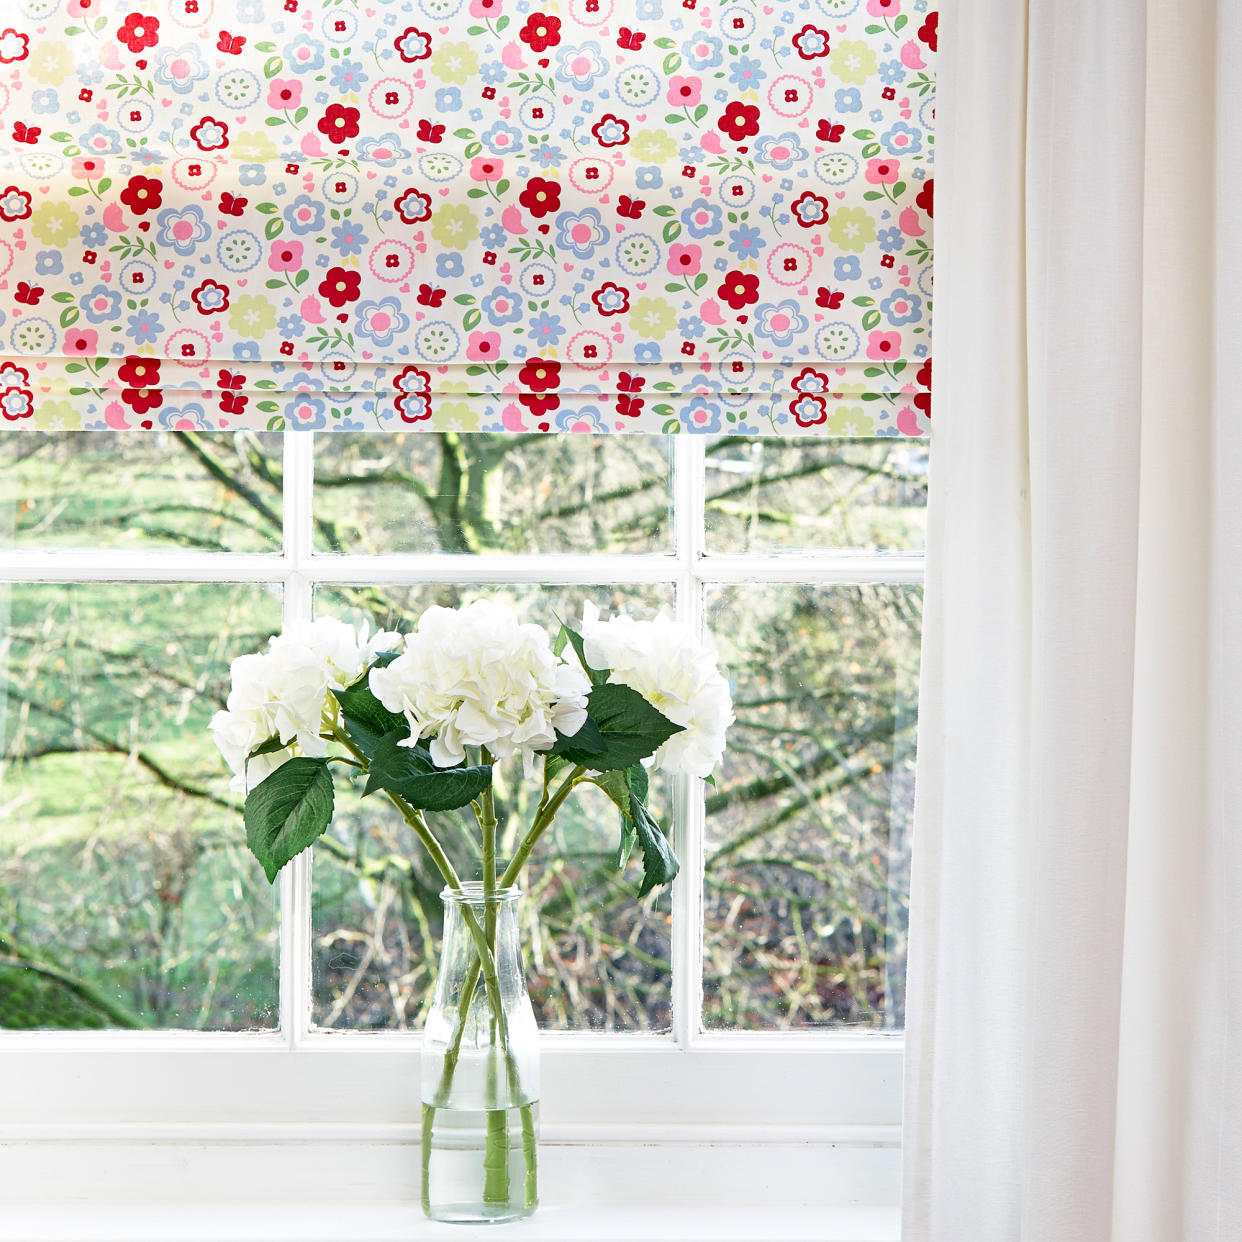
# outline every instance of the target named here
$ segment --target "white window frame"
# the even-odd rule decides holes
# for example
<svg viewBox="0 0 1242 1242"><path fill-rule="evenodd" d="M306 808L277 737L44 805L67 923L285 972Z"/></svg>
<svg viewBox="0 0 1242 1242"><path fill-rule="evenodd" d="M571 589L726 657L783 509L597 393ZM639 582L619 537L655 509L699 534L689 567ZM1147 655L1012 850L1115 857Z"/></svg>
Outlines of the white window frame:
<svg viewBox="0 0 1242 1242"><path fill-rule="evenodd" d="M279 1032L0 1032L0 1201L62 1202L67 1193L83 1201L215 1199L230 1185L245 1199L303 1201L332 1196L346 1181L354 1193L384 1200L417 1198L418 1034L409 1032L331 1032L311 1030L310 858L303 854L281 876ZM646 1203L745 1202L896 1205L899 1196L902 1036L873 1031L707 1032L700 1029L704 799L701 782L684 780L675 793L680 874L673 886L673 1030L664 1034L546 1033L543 1039L542 1186L545 1201L641 1197ZM309 616L317 584L666 583L676 587L678 615L700 627L709 583L922 583L923 555L828 550L796 555L713 555L705 547L705 442L689 435L674 439L672 551L615 555L334 555L312 547L313 439L306 433L287 433L284 442L284 542L280 553L14 549L0 552L0 580L8 582L237 582L282 584L285 621Z"/></svg>

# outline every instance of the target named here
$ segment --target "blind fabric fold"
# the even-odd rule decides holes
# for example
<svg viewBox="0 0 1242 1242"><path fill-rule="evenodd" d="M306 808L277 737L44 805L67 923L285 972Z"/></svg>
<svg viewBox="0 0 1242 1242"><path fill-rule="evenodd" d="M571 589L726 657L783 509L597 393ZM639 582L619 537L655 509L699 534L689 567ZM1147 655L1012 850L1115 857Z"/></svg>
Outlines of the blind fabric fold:
<svg viewBox="0 0 1242 1242"><path fill-rule="evenodd" d="M929 429L935 11L920 0L811 0L781 4L663 0L362 0L192 0L102 5L91 0L18 0L0 20L0 95L5 167L0 176L0 409L5 427L551 431L921 435Z"/></svg>

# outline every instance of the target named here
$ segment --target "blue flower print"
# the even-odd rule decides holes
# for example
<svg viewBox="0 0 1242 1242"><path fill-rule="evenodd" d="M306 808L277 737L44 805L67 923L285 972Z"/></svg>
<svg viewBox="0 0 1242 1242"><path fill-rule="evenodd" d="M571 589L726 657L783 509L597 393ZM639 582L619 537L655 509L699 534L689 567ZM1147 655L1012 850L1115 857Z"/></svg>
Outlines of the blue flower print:
<svg viewBox="0 0 1242 1242"><path fill-rule="evenodd" d="M855 87L837 89L834 96L834 100L836 111L842 113L853 113L862 111L863 105L860 90Z"/></svg>
<svg viewBox="0 0 1242 1242"><path fill-rule="evenodd" d="M366 300L358 303L354 312L356 330L359 335L369 338L378 346L385 347L391 345L396 337L405 335L410 329L410 319L401 309L398 299L394 296L387 296L377 301Z"/></svg>
<svg viewBox="0 0 1242 1242"><path fill-rule="evenodd" d="M137 345L147 345L154 344L165 330L158 314L144 309L128 317L128 338Z"/></svg>
<svg viewBox="0 0 1242 1242"><path fill-rule="evenodd" d="M248 341L233 344L233 356L236 361L259 362L261 357L258 342L254 341Z"/></svg>
<svg viewBox="0 0 1242 1242"><path fill-rule="evenodd" d="M322 68L324 64L323 44L303 34L283 49L283 56L286 67L299 74L313 72Z"/></svg>
<svg viewBox="0 0 1242 1242"><path fill-rule="evenodd" d="M740 260L756 257L768 243L758 228L747 224L740 224L729 232L729 251Z"/></svg>
<svg viewBox="0 0 1242 1242"><path fill-rule="evenodd" d="M317 430L327 426L327 404L324 399L306 394L299 394L287 403L284 411L287 427L291 430Z"/></svg>
<svg viewBox="0 0 1242 1242"><path fill-rule="evenodd" d="M687 232L692 238L701 239L721 232L722 210L718 205L709 203L706 199L699 198L681 212L681 220Z"/></svg>
<svg viewBox="0 0 1242 1242"><path fill-rule="evenodd" d="M286 207L282 214L290 230L296 235L301 236L316 232L324 227L325 211L323 202L302 194Z"/></svg>
<svg viewBox="0 0 1242 1242"><path fill-rule="evenodd" d="M81 241L86 247L99 248L106 244L108 237L108 230L101 222L94 222L81 227Z"/></svg>
<svg viewBox="0 0 1242 1242"><path fill-rule="evenodd" d="M607 63L602 56L599 44L590 42L578 47L563 46L557 52L555 76L580 91L589 90L593 82L607 71Z"/></svg>
<svg viewBox="0 0 1242 1242"><path fill-rule="evenodd" d="M492 61L481 67L479 71L479 77L486 85L500 85L508 76L504 65L498 61Z"/></svg>
<svg viewBox="0 0 1242 1242"><path fill-rule="evenodd" d="M277 328L283 338L290 339L296 339L302 335L305 327L305 320L299 315L285 315L278 320Z"/></svg>
<svg viewBox="0 0 1242 1242"><path fill-rule="evenodd" d="M120 291L110 289L101 283L97 285L83 297L81 303L83 311L91 323L99 324L118 318L120 314L122 295Z"/></svg>
<svg viewBox="0 0 1242 1242"><path fill-rule="evenodd" d="M120 135L114 130L97 123L91 126L82 136L81 143L83 151L93 154L114 154L120 151Z"/></svg>
<svg viewBox="0 0 1242 1242"><path fill-rule="evenodd" d="M331 243L341 256L361 254L363 246L370 240L361 225L352 219L348 218L332 226Z"/></svg>
<svg viewBox="0 0 1242 1242"><path fill-rule="evenodd" d="M457 278L463 276L464 268L462 255L456 251L452 253L439 253L436 258L436 267L437 275L443 279Z"/></svg>
<svg viewBox="0 0 1242 1242"><path fill-rule="evenodd" d="M210 70L195 45L187 44L179 47L161 48L159 62L154 75L155 82L167 87L177 94L189 95L195 89L195 84L208 78Z"/></svg>
<svg viewBox="0 0 1242 1242"><path fill-rule="evenodd" d="M343 60L334 64L331 68L329 78L329 83L334 90L344 93L351 92L357 93L363 84L369 80L369 76L360 62L351 60Z"/></svg>
<svg viewBox="0 0 1242 1242"><path fill-rule="evenodd" d="M892 326L901 326L918 322L922 317L922 299L918 293L904 289L897 289L880 302L880 308Z"/></svg>
<svg viewBox="0 0 1242 1242"><path fill-rule="evenodd" d="M807 154L794 133L788 132L778 135L765 135L755 143L755 157L758 162L766 164L779 171L786 171L798 163L806 160Z"/></svg>
<svg viewBox="0 0 1242 1242"><path fill-rule="evenodd" d="M463 105L461 92L459 87L454 86L437 89L435 93L435 105L437 113L450 113L460 111Z"/></svg>
<svg viewBox="0 0 1242 1242"><path fill-rule="evenodd" d="M59 275L63 269L63 261L61 253L56 250L45 250L37 253L35 263L36 275L45 276Z"/></svg>
<svg viewBox="0 0 1242 1242"><path fill-rule="evenodd" d="M501 286L495 289L481 300L480 307L492 325L497 326L518 322L523 316L523 307L521 299L506 287Z"/></svg>
<svg viewBox="0 0 1242 1242"><path fill-rule="evenodd" d="M536 348L541 349L545 346L556 346L565 332L565 328L560 318L545 311L541 311L530 320L527 331Z"/></svg>
<svg viewBox="0 0 1242 1242"><path fill-rule="evenodd" d="M699 71L720 65L723 60L722 40L714 36L698 36L683 45L682 51L686 60L692 68Z"/></svg>
<svg viewBox="0 0 1242 1242"><path fill-rule="evenodd" d="M856 256L837 256L834 261L834 278L839 282L853 281L860 279L862 274L860 259Z"/></svg>
<svg viewBox="0 0 1242 1242"><path fill-rule="evenodd" d="M892 155L909 155L921 151L922 141L921 131L908 125L903 121L897 121L893 126L881 135L879 140Z"/></svg>
<svg viewBox="0 0 1242 1242"><path fill-rule="evenodd" d="M641 166L636 171L636 186L641 189L656 189L662 186L662 174L659 166Z"/></svg>
<svg viewBox="0 0 1242 1242"><path fill-rule="evenodd" d="M244 186L256 186L265 184L266 178L266 172L264 164L241 164L239 171L240 184Z"/></svg>
<svg viewBox="0 0 1242 1242"><path fill-rule="evenodd" d="M879 66L879 76L884 85L894 85L904 81L906 74L905 67L900 60L891 60L883 63Z"/></svg>
<svg viewBox="0 0 1242 1242"><path fill-rule="evenodd" d="M637 344L634 349L635 361L643 363L655 363L660 361L661 355L660 345L656 342L643 341Z"/></svg>
<svg viewBox="0 0 1242 1242"><path fill-rule="evenodd" d="M887 253L894 253L902 250L904 243L904 237L900 228L894 226L887 228L880 229L877 234L877 242L882 252Z"/></svg>
<svg viewBox="0 0 1242 1242"><path fill-rule="evenodd" d="M791 344L796 336L806 331L809 325L807 318L801 313L798 303L790 298L777 303L762 303L755 308L755 333L769 340L778 347L785 347Z"/></svg>
<svg viewBox="0 0 1242 1242"><path fill-rule="evenodd" d="M393 167L400 159L408 158L409 152L405 149L399 136L392 132L386 132L378 137L368 136L360 139L355 148L358 158L377 164L382 167Z"/></svg>
<svg viewBox="0 0 1242 1242"><path fill-rule="evenodd" d="M577 212L562 212L558 218L557 225L558 230L557 245L570 251L579 259L588 259L597 246L605 243L611 234L603 224L600 211L592 206Z"/></svg>
<svg viewBox="0 0 1242 1242"><path fill-rule="evenodd" d="M534 152L531 158L540 168L548 168L562 164L566 158L563 149L553 144L541 144Z"/></svg>
<svg viewBox="0 0 1242 1242"><path fill-rule="evenodd" d="M521 149L523 142L522 132L514 126L503 121L499 120L480 136L480 140L493 154L502 155Z"/></svg>
<svg viewBox="0 0 1242 1242"><path fill-rule="evenodd" d="M636 0L636 10L635 15L638 20L647 21L657 21L662 19L663 15L662 0Z"/></svg>
<svg viewBox="0 0 1242 1242"><path fill-rule="evenodd" d="M193 253L197 246L210 237L212 230L199 206L193 204L180 208L165 208L158 215L158 232L156 240L158 245L170 246L180 255L187 256Z"/></svg>
<svg viewBox="0 0 1242 1242"><path fill-rule="evenodd" d="M757 59L744 56L731 57L729 72L730 83L740 90L757 89L768 75L761 62Z"/></svg>
<svg viewBox="0 0 1242 1242"><path fill-rule="evenodd" d="M701 318L688 316L678 320L678 330L682 338L688 340L693 340L703 335L705 326Z"/></svg>
<svg viewBox="0 0 1242 1242"><path fill-rule="evenodd" d="M59 111L59 101L56 91L51 88L34 91L31 96L31 109L36 114L51 114Z"/></svg>
<svg viewBox="0 0 1242 1242"><path fill-rule="evenodd" d="M680 411L681 423L689 430L699 432L718 432L722 430L722 411L719 403L709 401L702 396L695 395Z"/></svg>

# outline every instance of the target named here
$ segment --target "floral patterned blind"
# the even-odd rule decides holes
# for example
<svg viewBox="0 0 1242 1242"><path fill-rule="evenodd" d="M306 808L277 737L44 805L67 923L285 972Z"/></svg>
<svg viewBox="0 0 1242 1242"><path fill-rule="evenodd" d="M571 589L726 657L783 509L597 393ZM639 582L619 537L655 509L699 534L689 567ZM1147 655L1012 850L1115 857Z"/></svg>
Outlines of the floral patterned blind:
<svg viewBox="0 0 1242 1242"><path fill-rule="evenodd" d="M0 21L0 407L4 427L551 431L921 435L929 429L936 11L924 0L40 0L6 0Z"/></svg>

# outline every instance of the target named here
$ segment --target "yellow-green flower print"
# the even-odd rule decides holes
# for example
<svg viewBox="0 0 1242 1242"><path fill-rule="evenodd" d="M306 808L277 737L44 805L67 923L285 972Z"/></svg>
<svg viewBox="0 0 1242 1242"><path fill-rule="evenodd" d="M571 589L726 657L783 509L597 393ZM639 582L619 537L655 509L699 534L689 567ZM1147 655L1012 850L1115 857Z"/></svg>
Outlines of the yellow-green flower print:
<svg viewBox="0 0 1242 1242"><path fill-rule="evenodd" d="M676 312L666 299L651 297L641 297L632 302L629 318L630 326L637 335L650 340L664 339L676 326Z"/></svg>
<svg viewBox="0 0 1242 1242"><path fill-rule="evenodd" d="M468 206L449 204L435 207L430 230L433 238L441 245L449 249L463 250L479 236L479 226L475 214Z"/></svg>
<svg viewBox="0 0 1242 1242"><path fill-rule="evenodd" d="M670 161L677 156L678 148L676 141L666 132L658 129L643 129L633 134L629 149L634 158L644 163L661 163Z"/></svg>
<svg viewBox="0 0 1242 1242"><path fill-rule="evenodd" d="M432 74L443 81L463 86L476 75L479 67L478 56L474 49L466 42L450 42L439 45L434 51L429 63Z"/></svg>
<svg viewBox="0 0 1242 1242"><path fill-rule="evenodd" d="M77 214L68 204L48 202L37 206L32 213L31 233L39 240L55 247L64 247L78 232L79 226Z"/></svg>
<svg viewBox="0 0 1242 1242"><path fill-rule="evenodd" d="M863 207L846 207L839 209L831 214L828 226L829 237L832 243L843 250L861 253L876 240L876 230L875 221Z"/></svg>
<svg viewBox="0 0 1242 1242"><path fill-rule="evenodd" d="M234 298L229 314L229 325L231 330L240 336L258 340L275 327L276 321L276 308L269 299L261 295L243 295Z"/></svg>
<svg viewBox="0 0 1242 1242"><path fill-rule="evenodd" d="M846 40L837 44L829 58L829 69L840 81L852 85L863 85L876 73L878 63L875 51L867 44L861 41Z"/></svg>

